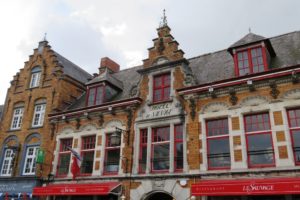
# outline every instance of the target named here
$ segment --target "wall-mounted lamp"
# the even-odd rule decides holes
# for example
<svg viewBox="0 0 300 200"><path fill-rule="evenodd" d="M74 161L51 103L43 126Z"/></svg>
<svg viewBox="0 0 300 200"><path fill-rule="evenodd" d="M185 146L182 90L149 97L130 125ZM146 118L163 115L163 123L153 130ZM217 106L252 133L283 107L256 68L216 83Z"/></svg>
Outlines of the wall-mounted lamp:
<svg viewBox="0 0 300 200"><path fill-rule="evenodd" d="M211 98L216 98L217 96L215 92L213 87L210 86L208 89L209 95L210 93Z"/></svg>
<svg viewBox="0 0 300 200"><path fill-rule="evenodd" d="M62 121L63 119L67 124L69 122L66 116L64 114L62 117Z"/></svg>
<svg viewBox="0 0 300 200"><path fill-rule="evenodd" d="M190 199L191 200L196 200L196 197L195 196L191 196Z"/></svg>
<svg viewBox="0 0 300 200"><path fill-rule="evenodd" d="M84 116L88 119L90 120L92 118L90 117L88 112L84 112Z"/></svg>
<svg viewBox="0 0 300 200"><path fill-rule="evenodd" d="M250 79L248 79L247 82L248 87L250 91L255 91L255 88L252 80Z"/></svg>
<svg viewBox="0 0 300 200"><path fill-rule="evenodd" d="M117 127L115 127L115 132L113 132L110 136L110 141L112 145L116 146L120 145L121 139L121 137L122 133L123 133L125 137L123 138L126 138L126 142L127 146L129 142L128 132L129 131L121 129Z"/></svg>
<svg viewBox="0 0 300 200"><path fill-rule="evenodd" d="M121 196L121 200L125 200L126 198L124 194Z"/></svg>

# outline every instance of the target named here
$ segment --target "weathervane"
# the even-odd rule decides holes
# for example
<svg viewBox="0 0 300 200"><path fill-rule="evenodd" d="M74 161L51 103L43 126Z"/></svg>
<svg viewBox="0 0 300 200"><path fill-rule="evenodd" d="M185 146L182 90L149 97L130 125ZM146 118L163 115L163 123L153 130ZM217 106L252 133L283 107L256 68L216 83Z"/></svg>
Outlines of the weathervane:
<svg viewBox="0 0 300 200"><path fill-rule="evenodd" d="M163 20L160 22L160 26L158 27L162 27L167 26L167 18L165 12L166 11L164 8L163 13L163 17L161 19Z"/></svg>
<svg viewBox="0 0 300 200"><path fill-rule="evenodd" d="M248 30L249 32L250 34L251 32L251 28L250 26Z"/></svg>

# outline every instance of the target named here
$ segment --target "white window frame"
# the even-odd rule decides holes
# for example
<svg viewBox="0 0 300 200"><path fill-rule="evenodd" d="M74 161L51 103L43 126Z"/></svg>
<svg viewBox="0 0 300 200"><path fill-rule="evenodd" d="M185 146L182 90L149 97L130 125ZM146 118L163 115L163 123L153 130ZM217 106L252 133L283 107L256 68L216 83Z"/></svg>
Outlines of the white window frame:
<svg viewBox="0 0 300 200"><path fill-rule="evenodd" d="M41 72L39 71L40 72L35 72L31 74L31 77L30 88L38 87L40 83Z"/></svg>
<svg viewBox="0 0 300 200"><path fill-rule="evenodd" d="M22 122L23 117L24 107L17 107L19 108L14 108L14 111L11 123L11 128L12 130L19 129L21 128Z"/></svg>
<svg viewBox="0 0 300 200"><path fill-rule="evenodd" d="M38 146L29 146L28 148L27 146L26 152L24 164L23 171L23 175L35 175L36 169L36 160L38 151L40 147ZM30 150L32 150L32 154L29 155ZM29 169L29 172L27 172L27 169Z"/></svg>
<svg viewBox="0 0 300 200"><path fill-rule="evenodd" d="M11 176L12 174L12 170L14 162L15 153L13 149L9 148L7 148L6 150L5 148L4 155L1 168L1 176ZM7 166L7 167L5 170L4 167ZM6 170L6 171L4 174L3 171ZM8 155L9 153L9 157Z"/></svg>
<svg viewBox="0 0 300 200"><path fill-rule="evenodd" d="M45 112L46 108L46 104L36 104L34 109L34 113L32 123L32 127L38 127L43 126Z"/></svg>

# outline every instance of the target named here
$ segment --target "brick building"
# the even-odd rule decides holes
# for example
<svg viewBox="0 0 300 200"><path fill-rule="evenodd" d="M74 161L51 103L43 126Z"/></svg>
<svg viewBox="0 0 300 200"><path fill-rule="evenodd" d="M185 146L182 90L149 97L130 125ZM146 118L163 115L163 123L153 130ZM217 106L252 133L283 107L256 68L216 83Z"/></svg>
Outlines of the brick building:
<svg viewBox="0 0 300 200"><path fill-rule="evenodd" d="M84 83L92 76L56 52L52 50L47 41L41 41L22 69L14 76L10 87L7 92L6 99L4 106L0 106L1 125L0 140L0 196L4 198L27 198L32 196L32 191L33 187L40 185L41 181L47 179L48 175L52 170L51 165L53 157L53 148L55 140L55 131L47 117L50 112L63 110L75 100L85 90ZM36 161L39 150L44 156L44 161L37 165Z"/></svg>
<svg viewBox="0 0 300 200"><path fill-rule="evenodd" d="M187 59L179 48L179 44L170 33L171 30L165 20L157 30L158 37L153 40L154 46L148 49L149 53L142 65L122 70L117 63L108 58L102 58L97 76L81 85L82 92L78 92L76 100L65 109L55 110L49 115L47 123L51 124L52 129L48 129L49 134L54 130L55 142L51 174L55 175L54 182L45 182L43 186L34 188L34 196L47 196L51 199L114 199L151 200L156 199L173 200L197 199L206 200L233 199L240 200L265 199L296 200L300 198L299 171L300 143L300 87L299 83L300 61L300 31L269 38L250 33L226 49L192 58ZM82 157L80 171L73 180L72 175L72 149Z"/></svg>

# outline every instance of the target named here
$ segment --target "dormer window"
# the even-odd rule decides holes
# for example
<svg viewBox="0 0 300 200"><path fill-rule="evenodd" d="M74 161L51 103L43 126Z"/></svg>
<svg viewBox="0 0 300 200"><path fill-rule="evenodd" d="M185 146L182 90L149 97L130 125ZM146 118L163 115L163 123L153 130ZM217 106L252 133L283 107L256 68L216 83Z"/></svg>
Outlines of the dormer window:
<svg viewBox="0 0 300 200"><path fill-rule="evenodd" d="M101 85L102 86L98 86L90 88L88 94L88 106L99 105L103 103L104 101L104 94L105 94L104 90L105 86Z"/></svg>
<svg viewBox="0 0 300 200"><path fill-rule="evenodd" d="M251 48L246 50L240 51L237 52L237 57L238 75L241 76L249 74L261 72L266 71L266 62L264 58L263 51L262 47L254 47L256 48Z"/></svg>
<svg viewBox="0 0 300 200"><path fill-rule="evenodd" d="M39 66L34 67L31 71L31 75L30 88L38 87L40 83L41 71L41 67Z"/></svg>
<svg viewBox="0 0 300 200"><path fill-rule="evenodd" d="M170 86L171 88L170 79L170 73L166 73L168 74L163 74L155 76L154 75L153 82L153 102L157 102L169 100L170 98Z"/></svg>
<svg viewBox="0 0 300 200"><path fill-rule="evenodd" d="M108 84L104 85L105 84L100 85L92 87L89 88L88 91L87 106L91 106L100 105L108 101L114 99L112 98L116 96L117 92L118 94L117 90L112 87Z"/></svg>

